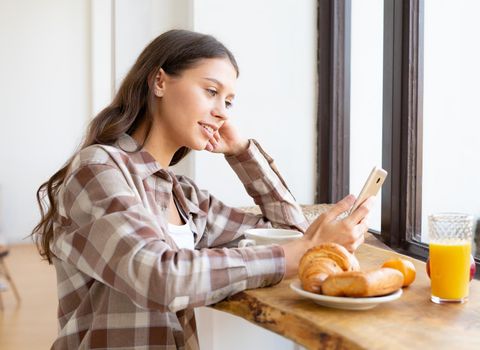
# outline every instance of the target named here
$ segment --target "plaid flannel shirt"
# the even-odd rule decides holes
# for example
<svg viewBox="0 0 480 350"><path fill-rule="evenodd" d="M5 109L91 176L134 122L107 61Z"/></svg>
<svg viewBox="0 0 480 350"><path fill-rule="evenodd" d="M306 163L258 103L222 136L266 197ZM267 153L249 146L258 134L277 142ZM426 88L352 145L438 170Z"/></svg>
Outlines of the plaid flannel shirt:
<svg viewBox="0 0 480 350"><path fill-rule="evenodd" d="M261 208L263 215L254 215L227 206L204 190L199 190L192 180L162 168L146 150L134 151L137 145L131 137L125 134L113 146L95 145L81 150L75 157L65 181L58 194L59 212L54 224L54 239L51 246L57 275L59 305L58 309L59 333L53 345L54 349L198 349L198 342L193 308L216 303L228 296L246 289L266 286L278 283L284 275L285 265L283 249L277 245L243 248L234 248L247 228L272 226L305 230L308 222L273 165L272 159L266 155L255 141L251 140L248 149L239 156L225 157L244 185L248 193ZM172 194L187 217L195 242L195 250L179 249L168 232L167 209Z"/></svg>

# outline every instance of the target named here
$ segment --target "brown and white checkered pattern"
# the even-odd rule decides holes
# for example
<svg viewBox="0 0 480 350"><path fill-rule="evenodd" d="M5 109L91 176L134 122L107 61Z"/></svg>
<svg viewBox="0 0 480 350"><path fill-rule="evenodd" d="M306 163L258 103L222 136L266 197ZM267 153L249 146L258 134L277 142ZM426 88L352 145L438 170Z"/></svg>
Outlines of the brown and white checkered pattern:
<svg viewBox="0 0 480 350"><path fill-rule="evenodd" d="M68 176L59 193L59 213L54 226L54 240L51 248L55 255L54 262L57 273L59 304L58 312L59 335L52 347L58 349L132 349L197 349L198 345L193 308L218 302L228 296L246 289L271 285L280 282L284 273L284 254L281 246L234 248L246 229L254 227L277 227L292 228L302 231L306 229L307 221L273 165L271 160L253 140L245 152L235 157L226 157L229 163L240 178L249 194L261 208L263 215L254 215L227 206L204 190L199 190L191 180L161 168L147 151L132 152L137 145L129 135L123 135L114 146L97 145L86 148L75 157ZM188 218L195 240L195 250L178 249L168 232L166 209L172 193Z"/></svg>

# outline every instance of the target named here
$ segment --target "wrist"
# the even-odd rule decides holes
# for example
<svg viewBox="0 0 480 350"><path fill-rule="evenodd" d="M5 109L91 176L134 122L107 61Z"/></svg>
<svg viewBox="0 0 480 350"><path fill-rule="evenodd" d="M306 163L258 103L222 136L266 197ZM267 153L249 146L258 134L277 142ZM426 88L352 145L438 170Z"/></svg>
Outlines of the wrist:
<svg viewBox="0 0 480 350"><path fill-rule="evenodd" d="M227 156L236 156L241 153L245 151L248 147L250 143L251 142L247 139L240 141L233 146L231 147L229 151L224 153L226 157Z"/></svg>
<svg viewBox="0 0 480 350"><path fill-rule="evenodd" d="M310 245L308 241L302 238L301 239L295 240L282 245L284 251L285 259L285 274L284 278L291 278L297 275L298 270L298 266L301 258Z"/></svg>

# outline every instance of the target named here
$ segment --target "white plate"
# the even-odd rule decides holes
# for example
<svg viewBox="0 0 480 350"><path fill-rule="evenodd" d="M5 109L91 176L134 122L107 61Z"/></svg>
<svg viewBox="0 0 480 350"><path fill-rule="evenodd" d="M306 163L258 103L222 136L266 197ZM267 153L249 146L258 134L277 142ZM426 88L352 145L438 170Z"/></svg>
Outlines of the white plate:
<svg viewBox="0 0 480 350"><path fill-rule="evenodd" d="M337 297L329 296L313 293L303 290L300 280L296 280L290 284L291 289L300 295L308 298L320 305L333 308L349 310L365 310L373 308L379 304L392 301L398 299L402 294L402 290L401 288L395 292L384 296L359 298L349 297Z"/></svg>

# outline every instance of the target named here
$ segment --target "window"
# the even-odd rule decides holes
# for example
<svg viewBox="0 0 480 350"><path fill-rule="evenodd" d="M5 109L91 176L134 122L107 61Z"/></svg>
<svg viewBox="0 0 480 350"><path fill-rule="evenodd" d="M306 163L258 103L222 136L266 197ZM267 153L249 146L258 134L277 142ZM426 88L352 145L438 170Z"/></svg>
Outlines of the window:
<svg viewBox="0 0 480 350"><path fill-rule="evenodd" d="M477 198L480 191L478 179L480 139L477 135L480 125L474 102L479 94L480 69L478 65L480 49L476 43L475 33L479 33L480 27L474 16L480 10L480 6L476 1L462 0L458 2L431 0L383 0L382 119L373 122L381 125L382 166L390 172L382 191L380 232L374 230L379 239L398 251L426 259L428 248L425 231L427 214L440 211L464 211L480 217L480 203ZM350 25L356 26L357 5L348 0L319 0L319 65L318 164L319 168L317 202L335 202L350 191L350 176L358 171L352 159L356 152L355 127L358 116L350 113L350 103L355 106L357 96L351 97L350 92L360 94L356 83L356 62L351 62L349 44L359 32L358 28L351 37ZM479 274L480 249L476 249L477 278ZM371 0L360 5L379 7L378 1ZM480 225L476 226L476 243L480 244ZM371 69L372 79L377 80L381 73ZM355 42L352 46L352 59L357 59ZM379 136L377 131L375 137L377 146ZM374 25L375 15L369 25ZM368 161L379 157L374 155Z"/></svg>
<svg viewBox="0 0 480 350"><path fill-rule="evenodd" d="M350 192L356 194L360 192L364 182L374 165L382 166L382 131L383 65L383 0L364 0L360 1L352 1L351 20L351 48L350 127ZM369 222L370 228L379 234L381 230L381 193L379 193L377 201L370 215Z"/></svg>
<svg viewBox="0 0 480 350"><path fill-rule="evenodd" d="M480 140L479 136L480 122L477 99L480 94L480 47L477 43L480 30L480 23L477 18L480 11L480 2L472 0L457 0L454 7L450 1L441 0L425 0L424 9L424 49L423 140L422 215L421 233L414 237L417 241L427 242L427 214L442 211L459 211L473 214L477 222L480 219L480 183L478 175L480 170ZM480 257L479 241L480 225L477 223L477 243L476 256ZM450 25L444 25L447 17Z"/></svg>

